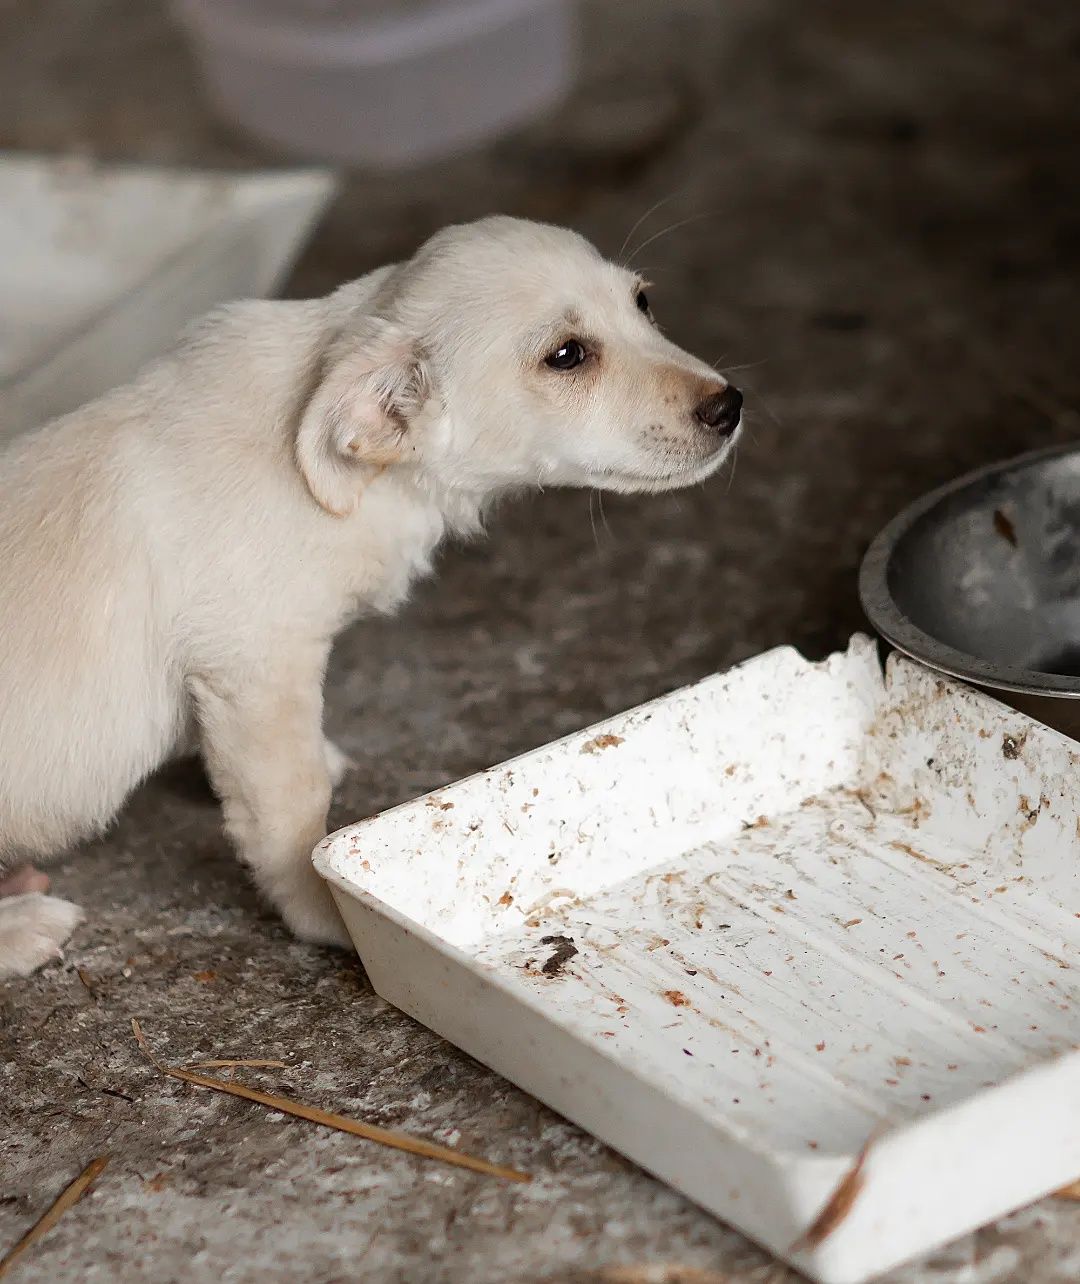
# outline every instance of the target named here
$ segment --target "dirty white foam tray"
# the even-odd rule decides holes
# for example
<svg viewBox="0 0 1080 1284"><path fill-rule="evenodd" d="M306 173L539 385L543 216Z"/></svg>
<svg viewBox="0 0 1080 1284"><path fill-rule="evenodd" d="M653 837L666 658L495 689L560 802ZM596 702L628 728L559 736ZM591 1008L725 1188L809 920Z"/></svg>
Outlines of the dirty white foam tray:
<svg viewBox="0 0 1080 1284"><path fill-rule="evenodd" d="M814 666L785 648L331 836L315 852L378 993L821 1282L860 1282L1080 1176L1080 841L1080 761L1074 743L979 694L897 659L884 679L871 644L856 638L848 653Z"/></svg>

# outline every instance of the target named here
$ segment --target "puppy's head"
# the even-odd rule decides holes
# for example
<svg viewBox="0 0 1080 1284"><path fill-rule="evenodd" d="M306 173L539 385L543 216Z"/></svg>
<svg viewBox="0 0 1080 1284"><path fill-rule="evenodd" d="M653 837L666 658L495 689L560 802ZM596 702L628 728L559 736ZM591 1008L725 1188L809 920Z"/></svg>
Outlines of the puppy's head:
<svg viewBox="0 0 1080 1284"><path fill-rule="evenodd" d="M627 492L667 490L701 481L720 466L738 435L742 398L722 377L663 337L653 320L643 281L634 273L604 260L590 244L567 230L501 217L441 231L410 260L387 273L370 312L337 339L301 425L297 456L314 494L331 511L349 512L371 469L407 468L438 486L483 495L517 487L549 484L596 487Z"/></svg>

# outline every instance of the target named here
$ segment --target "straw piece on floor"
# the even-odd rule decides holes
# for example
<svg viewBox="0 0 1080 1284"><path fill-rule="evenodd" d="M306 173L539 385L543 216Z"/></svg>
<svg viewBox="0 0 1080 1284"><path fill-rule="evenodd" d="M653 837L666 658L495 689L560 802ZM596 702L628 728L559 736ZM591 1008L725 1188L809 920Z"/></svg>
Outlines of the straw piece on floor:
<svg viewBox="0 0 1080 1284"><path fill-rule="evenodd" d="M205 1088L250 1100L274 1110L412 1154L514 1182L527 1182L532 1179L529 1175L514 1169L497 1165L409 1135L390 1131L279 1096L262 1092L243 1085L164 1065L150 1050L138 1021L132 1017L132 1029L137 1042L154 1065L165 1075Z"/></svg>
<svg viewBox="0 0 1080 1284"><path fill-rule="evenodd" d="M88 1191L109 1162L109 1156L101 1156L94 1159L64 1190L49 1208L23 1236L0 1260L0 1277L4 1276L17 1259L53 1228L65 1213L75 1205Z"/></svg>

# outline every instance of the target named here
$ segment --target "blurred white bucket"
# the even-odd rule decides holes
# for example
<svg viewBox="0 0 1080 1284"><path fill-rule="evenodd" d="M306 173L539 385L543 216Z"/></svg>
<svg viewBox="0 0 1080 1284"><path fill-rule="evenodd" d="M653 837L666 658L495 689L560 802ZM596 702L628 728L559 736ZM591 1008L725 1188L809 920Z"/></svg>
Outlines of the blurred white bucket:
<svg viewBox="0 0 1080 1284"><path fill-rule="evenodd" d="M441 157L497 136L545 111L568 91L576 64L576 0L286 0L174 0L178 15L191 33L211 98L223 115L256 135L306 157L393 167Z"/></svg>

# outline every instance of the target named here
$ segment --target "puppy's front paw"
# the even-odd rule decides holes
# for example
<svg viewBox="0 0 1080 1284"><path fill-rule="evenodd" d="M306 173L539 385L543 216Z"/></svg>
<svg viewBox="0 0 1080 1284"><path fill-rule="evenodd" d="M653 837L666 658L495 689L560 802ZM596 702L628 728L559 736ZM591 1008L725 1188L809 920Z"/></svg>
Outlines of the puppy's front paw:
<svg viewBox="0 0 1080 1284"><path fill-rule="evenodd" d="M327 769L333 786L338 786L346 774L356 766L355 762L330 740L326 739L324 743L324 753Z"/></svg>
<svg viewBox="0 0 1080 1284"><path fill-rule="evenodd" d="M62 956L62 947L85 916L79 906L65 900L38 892L4 897L0 902L0 979L15 976L26 976L46 963Z"/></svg>
<svg viewBox="0 0 1080 1284"><path fill-rule="evenodd" d="M302 940L322 945L329 945L347 949L353 948L349 935L328 888L312 869L309 877L286 895L279 893L274 899L285 923L294 934Z"/></svg>

